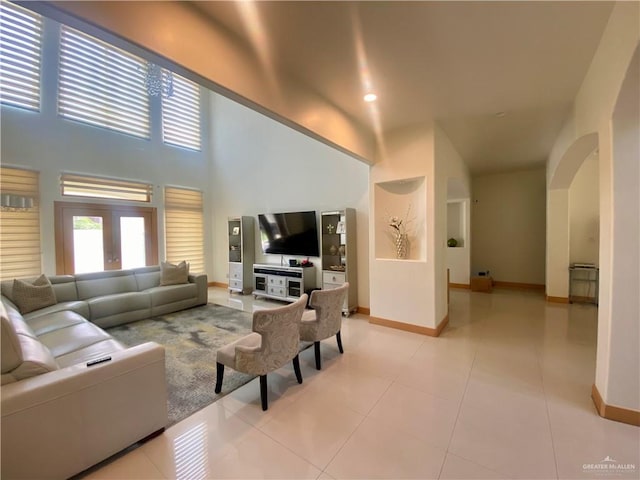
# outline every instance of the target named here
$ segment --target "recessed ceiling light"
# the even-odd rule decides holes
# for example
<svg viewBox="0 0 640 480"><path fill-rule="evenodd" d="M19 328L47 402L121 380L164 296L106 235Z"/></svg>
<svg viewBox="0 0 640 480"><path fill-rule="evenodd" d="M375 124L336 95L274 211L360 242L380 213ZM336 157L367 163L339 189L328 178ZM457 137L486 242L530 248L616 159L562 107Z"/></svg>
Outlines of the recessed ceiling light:
<svg viewBox="0 0 640 480"><path fill-rule="evenodd" d="M364 96L364 101L369 102L373 102L377 99L377 95L374 93L369 93Z"/></svg>

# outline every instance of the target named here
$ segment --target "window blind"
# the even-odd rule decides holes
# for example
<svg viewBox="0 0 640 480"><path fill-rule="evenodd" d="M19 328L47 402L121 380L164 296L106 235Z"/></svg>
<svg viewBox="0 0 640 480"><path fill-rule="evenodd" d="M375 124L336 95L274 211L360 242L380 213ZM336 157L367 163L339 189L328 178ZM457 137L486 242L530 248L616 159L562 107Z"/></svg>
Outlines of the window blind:
<svg viewBox="0 0 640 480"><path fill-rule="evenodd" d="M144 85L143 61L135 56L95 38L63 25L61 29L58 112L64 118L102 127L143 138L150 138L149 101Z"/></svg>
<svg viewBox="0 0 640 480"><path fill-rule="evenodd" d="M36 111L40 111L40 85L42 26L42 17L28 10L3 0L0 3L0 101L4 104Z"/></svg>
<svg viewBox="0 0 640 480"><path fill-rule="evenodd" d="M172 96L167 98L163 96L162 101L163 141L167 144L201 151L200 93L200 86L185 78L173 73L173 86L174 92Z"/></svg>
<svg viewBox="0 0 640 480"><path fill-rule="evenodd" d="M3 198L0 210L0 279L22 278L36 276L41 273L41 257L39 203L39 172L5 167L0 167L0 194ZM15 199L28 200L15 203Z"/></svg>
<svg viewBox="0 0 640 480"><path fill-rule="evenodd" d="M153 185L147 183L116 179L78 175L67 173L63 173L60 177L61 191L63 196L74 196L124 200L150 203L153 191Z"/></svg>
<svg viewBox="0 0 640 480"><path fill-rule="evenodd" d="M190 272L204 272L204 252L203 203L202 192L188 189L173 187L165 187L165 226L166 260L172 263L177 263L184 260L190 263Z"/></svg>

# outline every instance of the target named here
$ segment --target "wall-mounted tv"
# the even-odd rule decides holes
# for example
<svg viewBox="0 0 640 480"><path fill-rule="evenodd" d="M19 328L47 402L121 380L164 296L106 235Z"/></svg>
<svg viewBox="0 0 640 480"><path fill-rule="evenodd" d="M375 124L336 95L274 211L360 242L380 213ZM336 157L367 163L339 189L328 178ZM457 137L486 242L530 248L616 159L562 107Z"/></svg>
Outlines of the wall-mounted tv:
<svg viewBox="0 0 640 480"><path fill-rule="evenodd" d="M302 212L295 212L268 214L259 214L258 219L263 253L270 254L309 256L319 257L319 247L316 215L316 211L306 211Z"/></svg>

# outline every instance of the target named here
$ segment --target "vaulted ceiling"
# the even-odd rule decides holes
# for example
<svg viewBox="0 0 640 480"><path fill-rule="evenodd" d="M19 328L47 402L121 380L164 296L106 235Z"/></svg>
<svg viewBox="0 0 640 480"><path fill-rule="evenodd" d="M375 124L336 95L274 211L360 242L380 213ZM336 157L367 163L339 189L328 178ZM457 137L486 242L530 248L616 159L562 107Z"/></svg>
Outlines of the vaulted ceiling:
<svg viewBox="0 0 640 480"><path fill-rule="evenodd" d="M382 136L393 130L437 120L475 174L543 166L589 66L612 9L613 2L532 2L405 2L401 1L341 2L318 1L292 2L247 0L240 2L192 1L196 8L252 48L265 68L292 75L362 124ZM370 90L379 95L375 104L366 104L361 97Z"/></svg>

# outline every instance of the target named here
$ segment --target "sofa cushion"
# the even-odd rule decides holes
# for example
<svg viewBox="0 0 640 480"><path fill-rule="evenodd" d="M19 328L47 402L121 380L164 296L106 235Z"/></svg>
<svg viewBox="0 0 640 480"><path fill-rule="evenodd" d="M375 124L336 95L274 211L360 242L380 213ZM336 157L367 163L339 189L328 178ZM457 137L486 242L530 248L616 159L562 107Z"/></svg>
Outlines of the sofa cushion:
<svg viewBox="0 0 640 480"><path fill-rule="evenodd" d="M154 307L161 305L169 304L185 300L192 299L197 296L197 286L193 283L163 286L147 289L146 293L150 294L151 298L151 306Z"/></svg>
<svg viewBox="0 0 640 480"><path fill-rule="evenodd" d="M90 315L88 304L86 301L70 301L55 304L29 313L24 315L25 320L29 323L34 319L40 317L45 317L53 313L63 311L72 311L88 319Z"/></svg>
<svg viewBox="0 0 640 480"><path fill-rule="evenodd" d="M94 322L102 318L126 312L131 312L141 310L150 310L151 304L150 295L145 292L130 292L120 294L103 296L89 299L87 301L90 311L90 319Z"/></svg>
<svg viewBox="0 0 640 480"><path fill-rule="evenodd" d="M48 277L56 294L57 302L65 302L76 301L78 300L78 296L75 277L72 275L56 275Z"/></svg>
<svg viewBox="0 0 640 480"><path fill-rule="evenodd" d="M57 303L56 296L51 284L47 277L43 274L31 283L31 282L15 279L13 283L12 300L18 307L22 314L28 313Z"/></svg>
<svg viewBox="0 0 640 480"><path fill-rule="evenodd" d="M143 291L160 285L160 266L155 266L153 267L145 267L134 269L134 272L138 286L138 291Z"/></svg>
<svg viewBox="0 0 640 480"><path fill-rule="evenodd" d="M1 314L0 346L1 350L1 373L4 374L16 368L22 361L22 356L20 346L20 340L16 331L11 322L4 306L2 305L0 314Z"/></svg>
<svg viewBox="0 0 640 480"><path fill-rule="evenodd" d="M85 321L68 327L55 330L42 334L38 338L50 351L53 356L57 357L69 354L69 353L83 349L89 346L113 338L103 330L90 322Z"/></svg>
<svg viewBox="0 0 640 480"><path fill-rule="evenodd" d="M161 268L160 285L164 286L169 285L183 284L188 283L189 265L184 261L183 261L176 265L166 262L161 262Z"/></svg>
<svg viewBox="0 0 640 480"><path fill-rule="evenodd" d="M76 275L76 283L78 294L78 299L83 300L120 293L133 292L138 291L137 285L134 274L131 270L119 270L113 271L96 272Z"/></svg>
<svg viewBox="0 0 640 480"><path fill-rule="evenodd" d="M19 314L6 309L3 302L0 312L1 330L1 360L2 384L20 380L58 369L58 366L50 351L42 344Z"/></svg>
<svg viewBox="0 0 640 480"><path fill-rule="evenodd" d="M47 333L79 324L87 322L86 318L72 311L65 310L57 312L54 312L47 315L39 316L26 321L36 336L40 336Z"/></svg>

